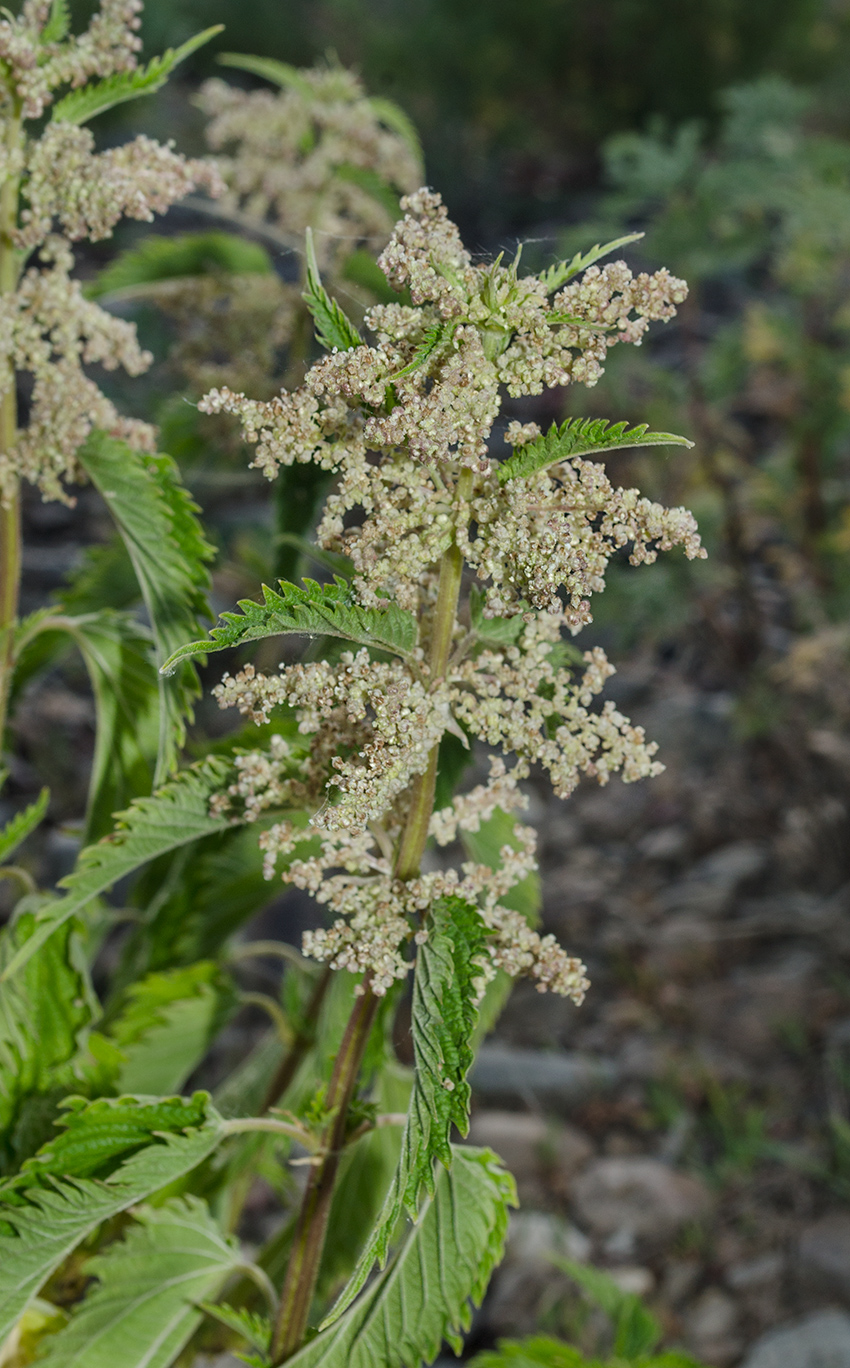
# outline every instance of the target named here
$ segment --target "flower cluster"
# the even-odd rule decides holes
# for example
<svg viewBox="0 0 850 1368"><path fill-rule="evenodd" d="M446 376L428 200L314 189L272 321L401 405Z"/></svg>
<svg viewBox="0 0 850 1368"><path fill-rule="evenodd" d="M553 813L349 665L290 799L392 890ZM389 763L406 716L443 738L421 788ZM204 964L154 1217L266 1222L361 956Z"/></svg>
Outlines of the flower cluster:
<svg viewBox="0 0 850 1368"><path fill-rule="evenodd" d="M39 138L27 138L15 111L20 104L24 120L41 116L58 88L133 69L136 63L139 0L105 0L82 36L68 38L57 28L56 7L43 0L27 0L19 17L0 19L0 102L5 95L2 175L18 189L18 212L3 226L14 261L15 286L0 295L0 398L13 390L17 372L29 373L33 381L28 423L11 446L0 452L0 502L9 502L21 477L37 485L45 498L67 499L61 482L81 477L74 455L94 425L148 449L155 439L151 427L122 418L84 369L94 363L138 376L152 359L138 346L134 328L86 300L72 274L74 263L69 241L108 237L122 215L146 221L198 186L217 194L223 187L211 162L189 161L145 136L97 155L90 130L58 120L50 121Z"/></svg>
<svg viewBox="0 0 850 1368"><path fill-rule="evenodd" d="M545 277L519 277L518 264L474 266L438 195L423 189L401 201L407 212L378 261L394 288L409 288L415 306L383 305L370 309L365 322L376 333L376 344L333 353L309 369L303 388L263 405L227 390L214 391L204 400L204 411L238 413L247 441L259 444L254 464L272 479L281 464L312 460L321 449L325 460L343 469L362 462L364 450L402 449L413 459L433 464L452 461L487 471L490 433L500 410L502 389L514 396L538 394L547 386L597 382L608 349L618 341L639 343L650 319L668 319L687 293L684 284L665 271L634 277L623 262L588 269L580 282L569 284L549 299Z"/></svg>
<svg viewBox="0 0 850 1368"><path fill-rule="evenodd" d="M272 478L282 465L311 461L338 475L317 530L319 544L352 560L352 592L361 608L380 610L393 603L417 616L420 643L401 659L374 659L366 648L262 676L247 668L215 689L220 702L262 722L285 703L310 745L301 772L313 831L283 821L261 836L268 878L282 859L284 879L308 890L336 916L332 925L305 937L304 952L340 968L367 972L379 993L410 970L409 945L428 935L426 911L441 896L457 895L476 905L488 932L478 989L501 967L579 1002L587 986L583 966L503 903L509 890L534 868L534 834L517 823L494 868L476 862L402 878L404 836L420 819L418 807L445 733L493 748L489 780L430 816L429 835L444 847L494 815L524 806L519 784L535 765L547 773L555 793L566 798L585 774L605 785L616 772L628 783L660 772L655 745L610 702L596 703L613 668L600 648L581 654L562 638L590 620L588 597L602 589L610 556L625 546L637 565L678 544L689 557L703 555L693 518L612 485L601 466L579 458L567 458L531 475L500 481L490 442L504 392L534 395L545 385L595 381L608 348L617 341L639 343L650 319L669 319L686 288L665 271L635 278L622 262L588 268L572 281L567 266L540 277L519 277L517 264L475 265L436 194L417 191L379 261L391 285L408 290L413 303L375 306L366 317L376 341L331 353L309 370L302 387L265 403L221 388L204 397L203 411L236 413L256 453L253 463ZM248 816L274 791L276 781L259 754L242 766L231 796ZM438 628L446 566L462 560L485 586ZM508 447L522 447L540 435L537 425L513 422L505 432Z"/></svg>
<svg viewBox="0 0 850 1368"><path fill-rule="evenodd" d="M218 165L228 187L224 204L260 220L269 219L300 250L307 226L314 230L319 264L335 276L357 245L379 250L388 237L394 219L375 186L394 187L399 191L411 190L421 181L421 165L414 137L396 130L401 113L383 101L368 99L356 75L334 64L296 72L284 90L246 92L216 78L205 83L196 102L209 118L207 142L219 154Z"/></svg>

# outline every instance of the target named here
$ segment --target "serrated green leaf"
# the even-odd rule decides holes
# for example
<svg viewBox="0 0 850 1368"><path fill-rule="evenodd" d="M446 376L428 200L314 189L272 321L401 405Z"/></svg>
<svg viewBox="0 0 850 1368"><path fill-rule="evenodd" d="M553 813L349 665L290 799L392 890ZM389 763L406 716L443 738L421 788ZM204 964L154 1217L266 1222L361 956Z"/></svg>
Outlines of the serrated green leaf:
<svg viewBox="0 0 850 1368"><path fill-rule="evenodd" d="M302 296L314 321L316 338L323 347L330 351L346 351L362 344L362 337L335 300L330 297L322 284L313 244L312 231L309 227L306 232L307 284Z"/></svg>
<svg viewBox="0 0 850 1368"><path fill-rule="evenodd" d="M50 794L48 788L43 788L35 801L13 817L0 831L0 862L6 860L39 824L45 815L49 801Z"/></svg>
<svg viewBox="0 0 850 1368"><path fill-rule="evenodd" d="M108 608L119 610L126 609L140 601L141 593L133 565L121 536L116 532L107 542L87 548L80 564L57 595L62 610L72 616L78 616Z"/></svg>
<svg viewBox="0 0 850 1368"><path fill-rule="evenodd" d="M399 1165L381 1211L352 1276L325 1324L341 1316L362 1288L375 1262L384 1265L393 1233L404 1208L414 1217L421 1190L434 1191L434 1160L447 1164L451 1162L450 1132L453 1124L466 1135L470 1094L466 1073L472 1061L471 1041L476 1021L473 980L480 971L478 960L485 946L485 927L477 908L458 897L445 897L434 903L427 925L428 939L418 950L413 990L412 1031L415 1060L415 1081L403 1137Z"/></svg>
<svg viewBox="0 0 850 1368"><path fill-rule="evenodd" d="M247 71L283 88L295 88L306 94L310 94L310 87L303 75L297 68L288 63L274 59L248 54L222 53L217 58L218 64Z"/></svg>
<svg viewBox="0 0 850 1368"><path fill-rule="evenodd" d="M611 425L606 419L572 418L560 425L554 424L549 432L516 449L513 455L499 465L500 484L515 478L528 478L556 462L575 457L593 456L609 451L658 445L676 445L692 447L694 443L683 437L668 433L648 431L648 424L640 424L629 430L625 421Z"/></svg>
<svg viewBox="0 0 850 1368"><path fill-rule="evenodd" d="M168 456L143 454L102 432L93 432L76 456L105 500L123 538L135 570L151 624L159 664L199 629L199 619L211 617L206 595L210 583L206 565L214 553L205 539L197 515L197 508L183 486L177 466ZM174 766L185 737L186 719L191 720L194 700L201 692L195 668L187 662L170 681L160 676L160 731L155 783L161 783Z"/></svg>
<svg viewBox="0 0 850 1368"><path fill-rule="evenodd" d="M421 1362L432 1362L445 1338L460 1352L460 1332L470 1327L470 1303L480 1305L493 1269L501 1259L507 1227L509 1205L516 1205L514 1181L489 1150L453 1147L451 1169L440 1171L432 1198L427 1198L418 1222L410 1226L392 1264L348 1311L286 1362L294 1368L420 1368Z"/></svg>
<svg viewBox="0 0 850 1368"><path fill-rule="evenodd" d="M224 29L219 23L195 35L176 49L169 49L161 56L153 58L147 65L128 72L118 72L101 81L73 90L55 104L51 121L80 125L102 112L119 104L156 92L164 85L174 68Z"/></svg>
<svg viewBox="0 0 850 1368"><path fill-rule="evenodd" d="M470 1368L598 1368L595 1364L586 1359L583 1353L576 1347L556 1340L548 1336L535 1336L521 1341L501 1340L497 1349L477 1354L470 1362Z"/></svg>
<svg viewBox="0 0 850 1368"><path fill-rule="evenodd" d="M202 1122L181 1135L165 1130L103 1179L47 1177L40 1185L20 1189L20 1180L16 1180L16 1189L0 1207L0 1343L45 1281L86 1236L101 1224L191 1171L213 1151L222 1136L221 1121L214 1109L207 1103Z"/></svg>
<svg viewBox="0 0 850 1368"><path fill-rule="evenodd" d="M170 280L221 274L235 275L272 274L274 269L270 256L263 246L228 233L213 230L208 232L170 236L152 235L118 255L86 289L87 298L95 298L129 292Z"/></svg>
<svg viewBox="0 0 850 1368"><path fill-rule="evenodd" d="M99 1281L75 1310L68 1324L45 1341L41 1361L53 1368L168 1368L201 1322L203 1313L195 1303L204 1298L216 1295L229 1275L241 1265L238 1242L221 1234L205 1203L194 1196L173 1199L158 1208L140 1207L134 1211L135 1222L124 1238L87 1262L85 1270Z"/></svg>
<svg viewBox="0 0 850 1368"><path fill-rule="evenodd" d="M485 617L483 610L485 598L483 592L473 585L470 591L469 603L470 609L470 627L482 644L489 646L501 647L514 645L525 625L521 612L510 618Z"/></svg>
<svg viewBox="0 0 850 1368"><path fill-rule="evenodd" d="M199 1305L204 1312L240 1335L264 1355L268 1354L271 1340L272 1328L271 1322L267 1317L245 1308L235 1308L226 1303L214 1304L200 1301Z"/></svg>
<svg viewBox="0 0 850 1368"><path fill-rule="evenodd" d="M81 1034L92 1020L95 1006L84 958L75 943L75 934L70 921L0 994L0 1172L5 1173L25 1159L51 1134L54 1109L60 1096L78 1087L72 1063L79 1050ZM7 963L33 933L36 917L29 911L0 932L0 968Z"/></svg>
<svg viewBox="0 0 850 1368"><path fill-rule="evenodd" d="M303 580L304 588L281 580L279 593L263 585L263 604L244 599L239 602L240 613L224 613L220 620L223 625L213 628L208 638L184 645L172 654L162 667L165 672L172 671L179 662L191 656L209 653L267 637L289 633L340 637L353 642L378 648L403 657L409 656L416 645L417 624L413 614L394 605L384 610L363 608L351 602L350 586L338 575L334 584L321 585L310 579Z"/></svg>
<svg viewBox="0 0 850 1368"><path fill-rule="evenodd" d="M161 1095L180 1091L190 1075L200 1063L223 1020L232 995L218 965L210 960L164 972L153 972L129 988L127 1005L110 1027L109 1034L119 1048L123 1059L117 1079L117 1090L128 1093Z"/></svg>
<svg viewBox="0 0 850 1368"><path fill-rule="evenodd" d="M429 328L423 338L417 345L412 359L407 365L387 378L387 383L391 383L412 373L426 365L432 356L441 349L452 338L456 325L451 321L447 321Z"/></svg>
<svg viewBox="0 0 850 1368"><path fill-rule="evenodd" d="M52 0L49 17L42 30L40 36L43 45L62 42L68 36L71 21L70 8L68 0Z"/></svg>
<svg viewBox="0 0 850 1368"><path fill-rule="evenodd" d="M547 295L560 288L576 275L582 272L599 260L610 253L643 237L642 231L621 237L602 246L598 244L585 253L577 252L570 262L563 261L549 268L539 276L546 287Z"/></svg>
<svg viewBox="0 0 850 1368"><path fill-rule="evenodd" d="M0 976L0 982L13 976L56 930L117 881L158 856L228 827L229 818L210 816L210 798L226 785L230 765L223 758L211 757L182 772L151 797L138 800L124 813L118 814L116 829L112 834L82 851L74 871L59 882L59 886L68 890L66 898L48 903L37 915L37 924L33 933L14 955Z"/></svg>

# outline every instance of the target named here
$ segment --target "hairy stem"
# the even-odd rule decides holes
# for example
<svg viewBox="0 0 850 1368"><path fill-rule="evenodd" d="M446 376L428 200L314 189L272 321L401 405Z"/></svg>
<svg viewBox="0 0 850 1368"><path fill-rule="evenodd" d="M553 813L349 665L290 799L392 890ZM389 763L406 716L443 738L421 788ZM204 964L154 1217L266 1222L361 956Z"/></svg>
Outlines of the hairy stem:
<svg viewBox="0 0 850 1368"><path fill-rule="evenodd" d="M303 1343L326 1236L334 1185L347 1127L347 1114L378 1003L367 978L355 1003L336 1060L326 1100L331 1116L320 1162L312 1166L297 1222L273 1338L271 1356L273 1365L284 1363ZM441 560L437 599L432 620L429 665L431 682L439 680L446 672L455 627L464 559L458 545L452 544ZM436 745L431 753L427 770L411 784L411 802L394 869L398 878L405 881L417 876L425 847L433 805L438 753ZM458 518L465 517L473 481L472 470L462 469L457 482Z"/></svg>
<svg viewBox="0 0 850 1368"><path fill-rule="evenodd" d="M14 659L14 628L18 615L21 572L21 520L19 491L16 487L4 503L0 503L0 753L5 728ZM11 293L17 287L18 255L13 236L17 223L19 183L17 177L8 175L0 188L0 294ZM2 377L4 391L0 406L0 450L7 452L15 443L17 431L17 411L14 368L10 366L7 374ZM8 118L5 139L7 152L12 155L17 151L21 136L20 117Z"/></svg>
<svg viewBox="0 0 850 1368"><path fill-rule="evenodd" d="M311 1167L293 1238L293 1246L281 1295L271 1348L272 1364L280 1364L296 1352L304 1338L325 1240L335 1181L346 1133L348 1110L379 1000L365 982L362 993L356 1000L338 1052L326 1099L331 1118L324 1137L322 1158Z"/></svg>

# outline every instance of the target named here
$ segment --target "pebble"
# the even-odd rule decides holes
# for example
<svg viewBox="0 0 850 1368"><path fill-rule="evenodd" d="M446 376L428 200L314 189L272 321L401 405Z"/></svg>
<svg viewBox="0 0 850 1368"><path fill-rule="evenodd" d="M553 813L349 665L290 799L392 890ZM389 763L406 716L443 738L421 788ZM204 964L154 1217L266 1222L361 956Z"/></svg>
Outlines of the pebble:
<svg viewBox="0 0 850 1368"><path fill-rule="evenodd" d="M578 1052L541 1052L492 1044L482 1046L470 1075L473 1092L494 1105L509 1106L518 1102L536 1109L541 1108L559 1113L596 1094L610 1090L618 1080L618 1069L612 1060Z"/></svg>
<svg viewBox="0 0 850 1368"><path fill-rule="evenodd" d="M738 1316L735 1302L727 1293L715 1287L705 1290L691 1307L684 1321L685 1338L692 1351L700 1358L718 1366L729 1363L739 1355L742 1346L740 1338L736 1333Z"/></svg>
<svg viewBox="0 0 850 1368"><path fill-rule="evenodd" d="M670 1237L685 1225L706 1215L710 1206L710 1195L705 1185L695 1178L681 1173L661 1161L647 1157L608 1157L592 1161L573 1184L573 1200L580 1222L599 1236L622 1237L622 1254L627 1250L627 1238L656 1242Z"/></svg>
<svg viewBox="0 0 850 1368"><path fill-rule="evenodd" d="M565 1195L570 1181L593 1154L593 1145L578 1128L550 1121L541 1115L481 1109L472 1116L468 1141L472 1144L491 1148L498 1154L517 1181L519 1199L522 1206L545 1207L551 1205L553 1195Z"/></svg>
<svg viewBox="0 0 850 1368"><path fill-rule="evenodd" d="M800 1236L798 1252L802 1279L820 1293L850 1301L850 1214L837 1212L827 1215L804 1228Z"/></svg>
<svg viewBox="0 0 850 1368"><path fill-rule="evenodd" d="M742 1368L850 1368L850 1315L839 1311L823 1311L815 1313L792 1325L770 1331L759 1339L743 1361Z"/></svg>

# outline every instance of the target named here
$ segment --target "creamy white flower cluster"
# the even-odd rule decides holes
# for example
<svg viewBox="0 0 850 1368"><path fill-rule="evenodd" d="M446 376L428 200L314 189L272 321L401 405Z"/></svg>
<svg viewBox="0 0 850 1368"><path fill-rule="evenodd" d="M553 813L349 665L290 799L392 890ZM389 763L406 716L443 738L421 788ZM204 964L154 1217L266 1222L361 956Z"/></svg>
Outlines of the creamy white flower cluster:
<svg viewBox="0 0 850 1368"><path fill-rule="evenodd" d="M338 969L370 973L372 990L380 995L411 970L411 962L403 952L422 916L441 896L458 896L478 906L489 936L475 984L479 998L499 967L514 975L524 974L535 980L539 991L554 991L580 1004L588 987L583 964L563 951L551 935L540 937L519 913L501 905L500 899L535 868L535 833L528 827L515 827L517 848L507 844L501 848L499 869L468 860L460 869L428 873L405 882L393 877L391 865L372 832L336 831L321 838L319 853L298 859L298 846L306 840L305 830L284 822L261 834L260 844L265 853L265 877L272 878L279 858L288 860L282 879L309 891L338 917L330 928L304 933L303 952ZM427 937L427 932L419 930L412 937L420 945Z"/></svg>
<svg viewBox="0 0 850 1368"><path fill-rule="evenodd" d="M416 306L382 305L369 310L366 320L377 342L327 356L308 371L303 388L262 405L226 388L210 392L201 408L206 412L231 412L241 416L245 438L258 446L253 464L272 479L280 466L317 458L330 468L362 463L365 451L396 449L428 464L451 461L487 471L488 439L500 408L502 388L514 396L540 393L547 386L597 382L608 349L619 340L638 344L650 320L670 318L686 294L685 284L665 271L634 277L623 262L587 269L581 281L566 286L550 300L543 278L518 276L517 263L474 266L438 195L421 189L401 202L407 211L378 261L393 286L409 289Z"/></svg>
<svg viewBox="0 0 850 1368"><path fill-rule="evenodd" d="M6 10L0 24L0 59L4 67L4 81L10 93L21 106L24 119L37 119L43 114L55 90L62 85L81 86L93 77L105 78L115 73L133 70L137 64L137 54L142 45L138 33L143 0L103 0L84 33L70 40L51 41L48 25L53 7L51 0L25 0L19 16L13 16Z"/></svg>
<svg viewBox="0 0 850 1368"><path fill-rule="evenodd" d="M20 16L0 19L0 114L3 124L0 176L17 188L20 198L18 219L9 229L18 275L16 288L0 295L0 396L14 387L16 373L28 373L33 379L28 422L11 447L0 452L0 502L9 502L21 477L39 486L44 498L68 500L61 481L81 478L74 455L95 425L144 448L151 448L155 437L150 426L123 418L83 369L92 363L138 375L149 365L152 357L138 346L134 328L86 300L71 274L74 264L68 241L106 238L123 215L147 222L189 191L201 187L215 194L223 187L211 162L189 161L145 136L97 155L90 130L59 121L50 122L38 138L17 130L17 105L26 120L40 117L59 86L82 86L88 79L134 69L139 42L137 34L140 0L104 0L84 35L53 41L47 28L53 6L41 0L26 0Z"/></svg>
<svg viewBox="0 0 850 1368"><path fill-rule="evenodd" d="M374 190L375 182L402 192L413 190L421 179L421 164L412 143L387 123L382 103L368 99L356 74L335 64L299 71L285 89L247 92L216 78L205 83L196 101L210 120L206 134L211 149L229 152L217 161L228 188L224 203L254 218L269 219L301 250L306 228L313 228L319 266L335 275L358 245L377 251L387 240L394 218Z"/></svg>

